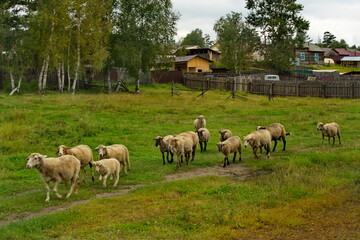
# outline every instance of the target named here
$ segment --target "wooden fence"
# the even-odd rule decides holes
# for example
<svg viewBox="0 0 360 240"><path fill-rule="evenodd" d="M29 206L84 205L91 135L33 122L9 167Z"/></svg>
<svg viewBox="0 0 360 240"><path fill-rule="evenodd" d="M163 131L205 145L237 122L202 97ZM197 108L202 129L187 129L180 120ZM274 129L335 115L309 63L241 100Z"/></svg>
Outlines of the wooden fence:
<svg viewBox="0 0 360 240"><path fill-rule="evenodd" d="M184 78L184 85L190 88L196 89L217 90L233 91L234 92L238 91L247 92L255 94L274 96L287 96L310 97L337 98L360 98L360 80L321 81L307 81L303 80L293 81L266 81L262 80L261 76L253 75L245 76L233 76L229 77L225 76L218 76L194 74L186 74Z"/></svg>

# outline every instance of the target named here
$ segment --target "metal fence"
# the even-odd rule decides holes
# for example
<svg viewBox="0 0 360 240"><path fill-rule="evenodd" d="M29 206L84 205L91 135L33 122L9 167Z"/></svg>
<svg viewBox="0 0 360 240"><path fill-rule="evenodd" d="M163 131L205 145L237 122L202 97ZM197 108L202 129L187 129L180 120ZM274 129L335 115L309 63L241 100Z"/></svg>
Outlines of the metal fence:
<svg viewBox="0 0 360 240"><path fill-rule="evenodd" d="M360 80L317 81L308 81L304 80L290 81L264 81L260 75L236 76L218 76L195 74L186 74L184 77L184 85L190 88L196 89L217 90L250 92L248 93L273 96L286 96L309 97L338 98L360 98Z"/></svg>

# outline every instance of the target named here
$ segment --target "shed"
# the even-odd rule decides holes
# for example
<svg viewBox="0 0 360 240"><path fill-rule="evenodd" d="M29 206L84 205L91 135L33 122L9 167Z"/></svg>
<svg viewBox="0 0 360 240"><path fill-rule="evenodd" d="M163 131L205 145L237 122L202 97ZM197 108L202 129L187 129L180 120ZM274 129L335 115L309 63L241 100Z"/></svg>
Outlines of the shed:
<svg viewBox="0 0 360 240"><path fill-rule="evenodd" d="M184 56L176 57L174 63L176 71L177 70L185 72L211 72L210 65L211 62L212 64L212 60L210 60L199 55L192 55L188 56Z"/></svg>
<svg viewBox="0 0 360 240"><path fill-rule="evenodd" d="M355 67L360 68L360 56L346 56L341 59L341 65L345 67Z"/></svg>

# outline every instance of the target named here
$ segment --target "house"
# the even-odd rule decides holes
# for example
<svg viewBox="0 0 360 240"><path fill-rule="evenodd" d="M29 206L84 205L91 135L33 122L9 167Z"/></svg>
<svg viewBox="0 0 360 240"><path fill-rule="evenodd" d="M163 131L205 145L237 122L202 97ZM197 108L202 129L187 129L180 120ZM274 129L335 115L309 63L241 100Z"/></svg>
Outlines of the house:
<svg viewBox="0 0 360 240"><path fill-rule="evenodd" d="M201 56L210 60L218 60L220 55L220 52L217 51L210 48L202 48L196 45L192 46L185 46L179 49L175 54L176 56L183 55L189 56L193 55L197 55Z"/></svg>
<svg viewBox="0 0 360 240"><path fill-rule="evenodd" d="M192 55L188 56L180 56L175 58L174 64L174 68L179 71L188 72L211 72L210 65L213 61L204 57L200 55Z"/></svg>
<svg viewBox="0 0 360 240"><path fill-rule="evenodd" d="M360 51L359 51L355 49L348 49L338 48L334 48L329 52L329 56L328 57L334 60L335 63L339 65L341 64L342 66L342 61L341 61L344 57L353 56L360 56Z"/></svg>
<svg viewBox="0 0 360 240"><path fill-rule="evenodd" d="M360 68L360 55L358 56L346 56L341 59L341 65L345 67L355 67Z"/></svg>
<svg viewBox="0 0 360 240"><path fill-rule="evenodd" d="M303 48L299 48L295 50L296 58L296 65L300 66L315 65L323 65L324 63L324 55L325 51L318 46L309 42L305 43L304 42Z"/></svg>

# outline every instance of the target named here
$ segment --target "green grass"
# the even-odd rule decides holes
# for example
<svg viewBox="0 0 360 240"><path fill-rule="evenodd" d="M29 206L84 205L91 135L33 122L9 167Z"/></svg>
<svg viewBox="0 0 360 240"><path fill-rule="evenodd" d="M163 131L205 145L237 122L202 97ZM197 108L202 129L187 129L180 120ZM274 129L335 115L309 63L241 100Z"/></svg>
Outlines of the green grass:
<svg viewBox="0 0 360 240"><path fill-rule="evenodd" d="M283 152L281 141L271 159L254 160L250 149L243 149L243 164L260 173L244 181L212 176L172 182L157 183L139 188L124 196L94 200L66 211L34 218L0 227L0 239L109 239L113 237L120 239L231 239L274 226L277 233L303 227L308 223L303 216L313 211L339 206L360 192L359 136L360 102L356 100L306 98L275 98L275 102L268 102L267 97L240 93L250 101L226 99L230 93L217 91L207 92L204 98L197 98L198 92L180 92L180 96L170 97L170 85L157 85L149 87L143 87L140 95L126 94L111 95L103 94L52 95L38 96L0 96L0 220L14 214L19 215L49 207L91 198L97 193L112 192L118 189L110 187L104 189L99 181L92 182L87 168L87 184L81 185L78 196L74 194L68 199L57 199L52 192L50 203L44 203L46 195L44 184L34 169L25 169L25 158L34 151L54 157L58 146L62 144L72 146L85 143L93 149L100 144L122 143L129 148L132 168L128 175L122 174L119 182L120 188L130 184L153 183L161 180L167 175L176 172L174 164L162 165L161 156L152 139L159 135L174 134L193 129L192 122L200 114L205 115L211 136L207 152L202 154L198 151L194 162L181 168L180 172L221 164L224 158L217 150L215 145L219 139L218 130L231 129L234 135L243 137L260 125L281 122L292 135L287 137L287 150ZM318 121L326 122L335 121L341 126L343 145L321 145L321 134L315 129ZM68 190L62 185L58 191L64 193Z"/></svg>

